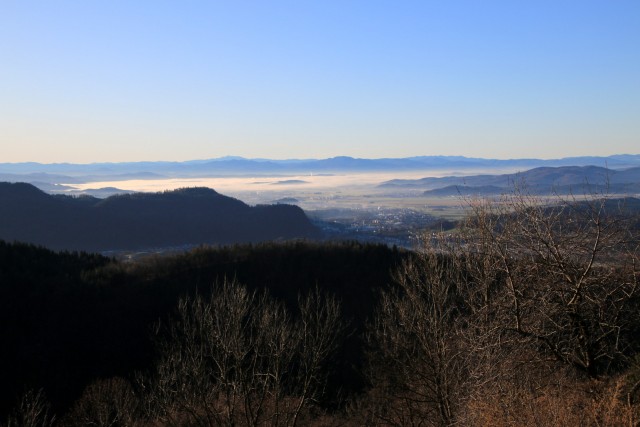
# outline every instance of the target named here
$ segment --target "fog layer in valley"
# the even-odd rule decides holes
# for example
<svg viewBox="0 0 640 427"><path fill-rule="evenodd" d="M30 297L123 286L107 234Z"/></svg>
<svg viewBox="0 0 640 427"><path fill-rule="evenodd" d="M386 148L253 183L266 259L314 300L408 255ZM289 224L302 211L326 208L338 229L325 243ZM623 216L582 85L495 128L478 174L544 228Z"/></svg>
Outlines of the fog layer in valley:
<svg viewBox="0 0 640 427"><path fill-rule="evenodd" d="M112 187L127 191L146 192L156 192L189 187L206 187L214 189L220 193L234 197L251 204L286 202L296 204L305 209L315 209L329 207L343 207L348 208L365 207L371 205L371 199L363 202L363 198L397 197L418 196L423 191L378 188L378 184L395 179L413 179L482 173L506 173L512 170L475 170L462 172L454 171L432 170L434 171L369 173L319 174L275 176L217 177L159 179L107 181L69 184L61 183L72 188L71 194L95 189ZM398 205L396 201L390 204L394 207Z"/></svg>

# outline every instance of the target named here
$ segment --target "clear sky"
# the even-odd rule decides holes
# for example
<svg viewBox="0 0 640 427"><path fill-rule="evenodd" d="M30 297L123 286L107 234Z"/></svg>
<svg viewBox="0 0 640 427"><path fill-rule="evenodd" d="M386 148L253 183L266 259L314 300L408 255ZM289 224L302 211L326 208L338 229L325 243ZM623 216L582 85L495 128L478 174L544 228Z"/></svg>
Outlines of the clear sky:
<svg viewBox="0 0 640 427"><path fill-rule="evenodd" d="M0 161L79 162L201 159L229 155L276 158L320 158L342 155L371 158L422 155L458 155L499 158L530 157L548 158L640 152L640 0L431 1L321 0L269 1L126 0L56 1L0 0Z"/></svg>

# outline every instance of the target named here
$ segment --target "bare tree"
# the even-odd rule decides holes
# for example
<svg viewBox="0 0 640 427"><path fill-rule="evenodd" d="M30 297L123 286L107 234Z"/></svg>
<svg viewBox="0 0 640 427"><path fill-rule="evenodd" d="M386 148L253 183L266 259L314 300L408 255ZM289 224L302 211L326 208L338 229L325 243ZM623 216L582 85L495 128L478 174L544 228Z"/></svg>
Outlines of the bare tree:
<svg viewBox="0 0 640 427"><path fill-rule="evenodd" d="M463 273L456 262L439 248L425 247L402 265L396 275L398 288L383 295L380 310L371 336L372 350L372 366L370 370L373 383L382 388L376 416L385 423L399 425L450 425L454 422L456 407L461 400L466 372L461 321L464 302L460 300L460 285L463 280Z"/></svg>
<svg viewBox="0 0 640 427"><path fill-rule="evenodd" d="M329 371L327 364L338 345L338 339L342 334L346 326L342 318L340 305L336 299L323 295L317 286L313 291L306 296L299 296L298 301L300 316L294 327L298 332L298 367L293 395L297 397L298 402L293 413L291 424L296 425L298 421L301 411L309 401L316 403L323 393Z"/></svg>
<svg viewBox="0 0 640 427"><path fill-rule="evenodd" d="M376 323L371 334L371 378L373 389L367 398L376 402L371 412L383 423L401 425L447 425L473 422L471 409L488 393L506 397L515 390L550 390L545 381L572 374L563 371L563 366L591 378L625 366L627 357L637 352L638 255L637 217L629 218L615 202L603 197L590 196L581 201L576 198L545 200L517 191L497 201L474 201L464 226L452 235L429 236L397 273L397 290L384 294Z"/></svg>
<svg viewBox="0 0 640 427"><path fill-rule="evenodd" d="M98 426L102 427L133 426L142 418L138 410L138 399L129 382L123 378L115 377L94 382L87 387L80 398L73 406L61 423L66 426Z"/></svg>
<svg viewBox="0 0 640 427"><path fill-rule="evenodd" d="M517 191L496 203L481 202L472 205L473 210L464 236L467 252L489 259L503 281L505 297L494 308L495 315L502 319L504 329L516 334L524 341L528 341L556 359L593 377L620 363L632 343L630 325L637 320L634 306L638 296L638 236L631 226L632 220L617 204L605 197L595 195L579 200L574 197L566 199L558 198L545 202L523 192Z"/></svg>
<svg viewBox="0 0 640 427"><path fill-rule="evenodd" d="M51 406L46 397L44 391L41 389L37 391L29 390L23 395L18 405L8 419L6 426L9 427L48 427L54 425L55 417L51 412Z"/></svg>
<svg viewBox="0 0 640 427"><path fill-rule="evenodd" d="M169 328L168 338L162 344L162 357L158 364L156 377L145 382L153 403L149 408L150 418L158 417L171 424L224 425L296 425L305 410L322 392L325 381L325 363L335 349L337 337L342 327L339 306L335 300L323 297L319 291L300 299L300 313L294 319L281 303L276 302L263 293L257 294L236 283L226 281L220 286L214 287L210 299L199 295L181 300L178 307L178 316Z"/></svg>

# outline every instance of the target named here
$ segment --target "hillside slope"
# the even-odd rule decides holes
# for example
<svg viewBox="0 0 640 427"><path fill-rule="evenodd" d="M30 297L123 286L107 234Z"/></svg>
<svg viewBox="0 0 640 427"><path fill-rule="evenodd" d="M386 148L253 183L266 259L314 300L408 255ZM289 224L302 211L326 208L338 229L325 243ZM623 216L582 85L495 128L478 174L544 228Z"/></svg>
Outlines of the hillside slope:
<svg viewBox="0 0 640 427"><path fill-rule="evenodd" d="M425 190L427 195L457 195L468 192L488 195L498 193L501 188L503 192L512 191L515 186L526 188L528 192L536 194L577 194L597 192L624 193L634 193L640 191L640 166L623 170L615 170L594 166L563 166L561 167L540 167L517 173L496 175L451 176L443 177L428 177L420 179L410 180L397 179L384 182L379 186L385 188L419 188Z"/></svg>
<svg viewBox="0 0 640 427"><path fill-rule="evenodd" d="M240 201L206 188L191 188L162 193L139 193L115 196L104 199L86 197L50 196L29 184L19 183L14 184L0 183L0 239L38 244L54 249L94 251L121 250L176 246L191 244L228 244L265 241L277 239L314 238L319 236L319 230L313 226L299 207L287 205L251 207Z"/></svg>

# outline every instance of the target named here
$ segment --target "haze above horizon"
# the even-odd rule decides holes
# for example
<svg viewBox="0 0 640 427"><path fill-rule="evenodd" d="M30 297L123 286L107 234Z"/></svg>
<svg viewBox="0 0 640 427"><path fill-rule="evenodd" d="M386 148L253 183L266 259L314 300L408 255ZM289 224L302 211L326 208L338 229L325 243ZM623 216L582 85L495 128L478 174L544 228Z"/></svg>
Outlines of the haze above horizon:
<svg viewBox="0 0 640 427"><path fill-rule="evenodd" d="M553 158L638 153L640 131L640 1L600 2L596 1L478 2L468 0L449 2L414 1L400 2L162 2L6 1L0 14L0 162L82 163L205 159L233 155L249 158L328 158L342 155L363 158L396 158L426 155L456 155L485 158Z"/></svg>

